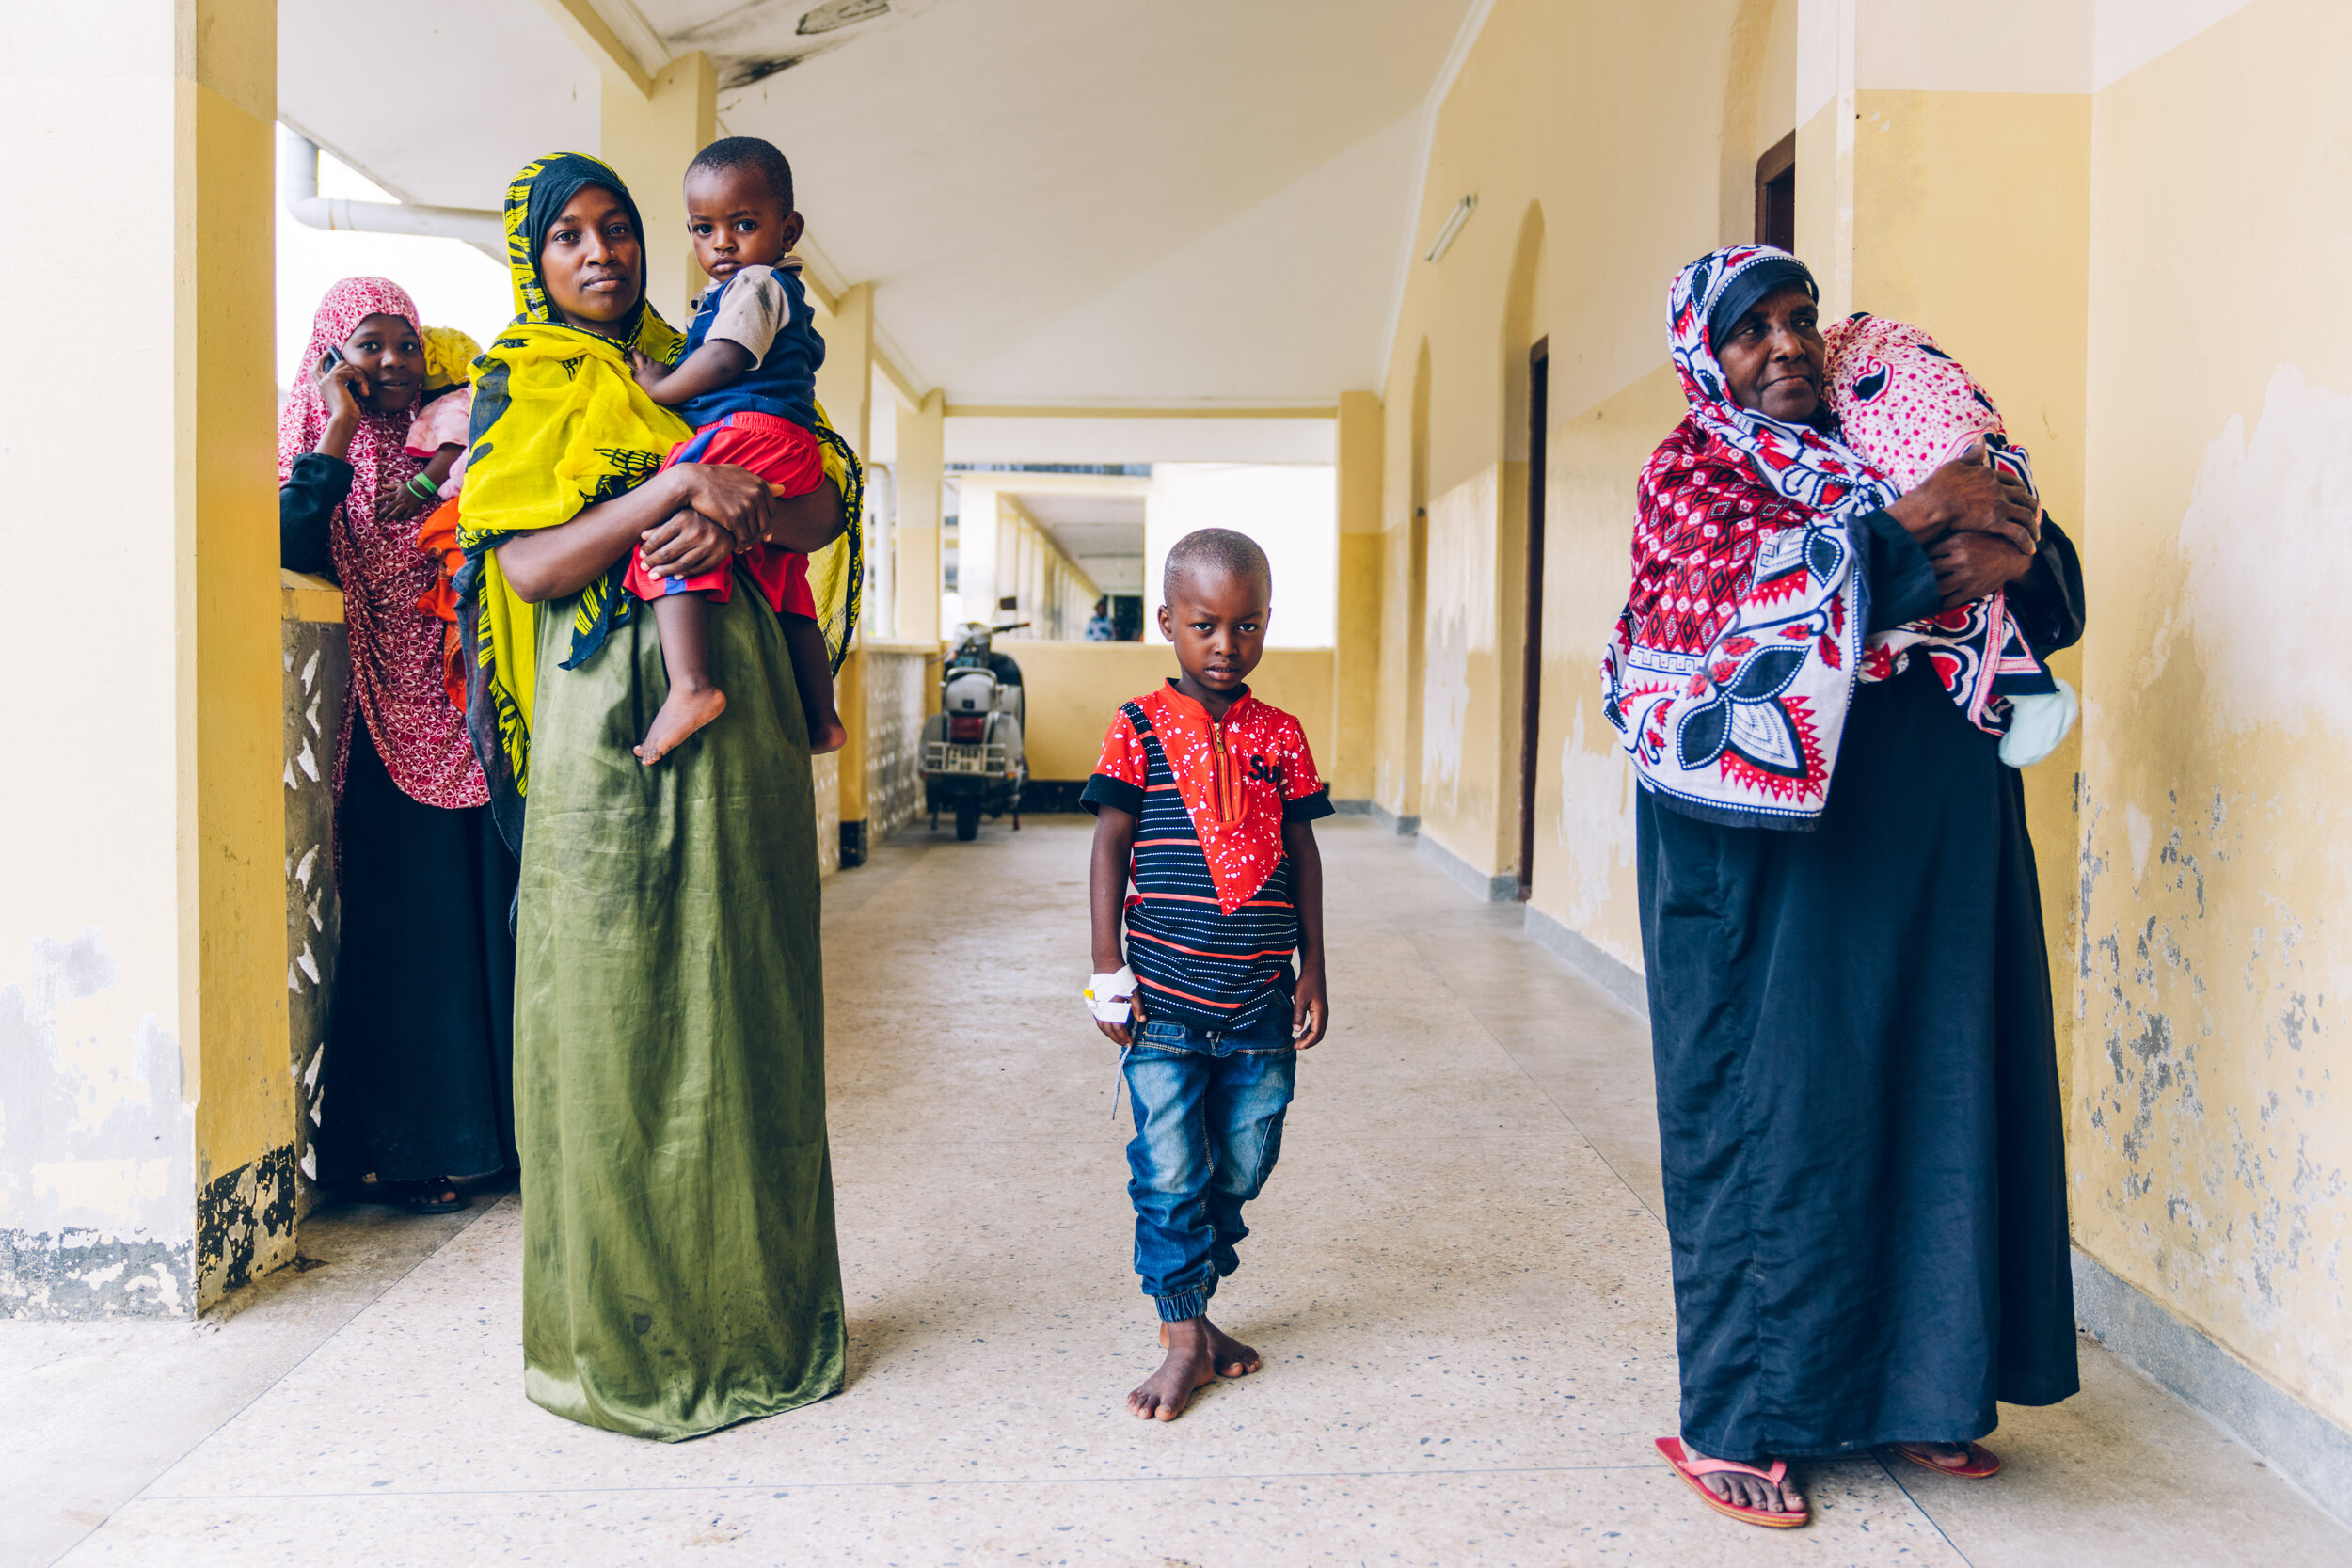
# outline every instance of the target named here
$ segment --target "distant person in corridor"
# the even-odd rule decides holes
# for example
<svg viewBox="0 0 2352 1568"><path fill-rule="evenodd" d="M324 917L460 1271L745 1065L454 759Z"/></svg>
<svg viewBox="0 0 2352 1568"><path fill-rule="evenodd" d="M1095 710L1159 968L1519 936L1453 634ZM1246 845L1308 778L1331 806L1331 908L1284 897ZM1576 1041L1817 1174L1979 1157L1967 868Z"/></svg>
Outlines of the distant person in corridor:
<svg viewBox="0 0 2352 1568"><path fill-rule="evenodd" d="M1848 446L1823 399L1826 355L1812 277L1792 256L1752 245L1711 253L1681 271L1669 293L1669 344L1690 410L1642 471L1629 598L1604 662L1606 708L1637 768L1637 881L1651 1014L1682 1386L1680 1433L1658 1448L1712 1507L1756 1525L1802 1526L1810 1511L1787 1462L1884 1447L1951 1477L1990 1477L1996 1402L2050 1404L2076 1391L2060 1122L2045 943L2021 778L1947 689L1936 657L1881 657L1896 629L1996 592L2041 659L2081 635L2081 582L2072 548L2024 485L1974 455L1944 465L1903 494Z"/></svg>
<svg viewBox="0 0 2352 1568"><path fill-rule="evenodd" d="M1084 628L1084 640L1090 641L1108 641L1117 640L1117 629L1110 612L1110 600L1106 597L1095 600L1092 612Z"/></svg>
<svg viewBox="0 0 2352 1568"><path fill-rule="evenodd" d="M517 865L486 810L487 787L444 680L442 623L418 605L437 586L437 567L416 545L417 485L427 460L404 451L426 380L427 354L416 307L404 289L382 277L356 277L334 284L323 299L279 426L281 565L333 577L342 588L352 684L333 749L341 935L321 1074L316 1178L327 1183L375 1175L378 1191L423 1212L463 1206L453 1180L514 1166L512 1082L513 945L507 926Z"/></svg>
<svg viewBox="0 0 2352 1568"><path fill-rule="evenodd" d="M1086 993L1101 1032L1119 1044L1136 1131L1127 1149L1136 1222L1135 1264L1161 1319L1162 1367L1126 1397L1132 1415L1171 1421L1209 1382L1258 1372L1260 1354L1214 1325L1205 1310L1221 1279L1236 1271L1244 1205L1257 1197L1277 1160L1298 1053L1318 1044L1328 1027L1320 858L1311 823L1333 811L1296 719L1252 697L1245 682L1262 658L1271 597L1271 569L1260 546L1235 531L1209 528L1181 538L1167 557L1159 627L1171 641L1182 674L1120 708L1082 801L1097 816L1091 867L1093 978Z"/></svg>

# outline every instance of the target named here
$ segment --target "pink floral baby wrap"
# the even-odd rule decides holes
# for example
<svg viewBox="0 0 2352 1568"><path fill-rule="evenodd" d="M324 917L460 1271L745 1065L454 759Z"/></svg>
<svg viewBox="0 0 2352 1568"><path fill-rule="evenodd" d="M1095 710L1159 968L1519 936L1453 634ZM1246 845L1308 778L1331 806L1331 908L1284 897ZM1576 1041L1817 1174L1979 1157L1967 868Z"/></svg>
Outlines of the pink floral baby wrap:
<svg viewBox="0 0 2352 1568"><path fill-rule="evenodd" d="M2034 488L2027 452L2008 440L1997 407L1963 367L1915 326L1862 313L1828 326L1827 395L1844 443L1902 494L1981 440L1992 463ZM2014 698L2053 694L2058 686L2010 618L2004 591L1870 638L1861 669L1864 681L1884 680L1903 671L1914 652L1924 652L1948 691L1977 727L1997 736L2008 732Z"/></svg>

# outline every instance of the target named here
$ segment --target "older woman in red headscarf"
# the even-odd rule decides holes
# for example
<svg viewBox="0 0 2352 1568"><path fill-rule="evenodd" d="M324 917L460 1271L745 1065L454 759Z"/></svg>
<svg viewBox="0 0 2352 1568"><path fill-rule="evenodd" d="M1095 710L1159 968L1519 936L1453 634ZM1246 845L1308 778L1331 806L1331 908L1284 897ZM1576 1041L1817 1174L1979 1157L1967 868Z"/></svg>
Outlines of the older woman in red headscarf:
<svg viewBox="0 0 2352 1568"><path fill-rule="evenodd" d="M1640 475L1629 601L1604 657L1605 706L1637 770L1636 879L1649 999L1681 1385L1679 1433L1657 1447L1710 1507L1760 1527L1800 1527L1812 1515L1789 1464L1880 1449L1953 1478L1990 1479L1998 1404L2053 1404L2077 1391L2059 1095L2044 930L2022 782L1969 673L1989 659L2040 666L2083 631L2082 577L2073 547L2017 472L1973 451L1902 488L1857 449L1830 402L1817 284L1796 257L1766 245L1734 245L1685 266L1669 291L1669 349L1690 409ZM1955 614L1999 591L2003 616ZM2001 617L2014 617L2024 648L1993 640Z"/></svg>
<svg viewBox="0 0 2352 1568"><path fill-rule="evenodd" d="M373 1174L420 1212L460 1206L453 1179L512 1167L512 947L508 918L517 867L486 811L487 792L465 724L444 688L442 624L419 607L439 568L417 547L415 523L388 499L423 466L403 450L425 376L420 313L405 292L385 278L358 277L336 283L319 306L298 381L279 418L282 565L332 577L342 586L353 676L333 761L342 925L324 1070L317 1176L324 1182Z"/></svg>

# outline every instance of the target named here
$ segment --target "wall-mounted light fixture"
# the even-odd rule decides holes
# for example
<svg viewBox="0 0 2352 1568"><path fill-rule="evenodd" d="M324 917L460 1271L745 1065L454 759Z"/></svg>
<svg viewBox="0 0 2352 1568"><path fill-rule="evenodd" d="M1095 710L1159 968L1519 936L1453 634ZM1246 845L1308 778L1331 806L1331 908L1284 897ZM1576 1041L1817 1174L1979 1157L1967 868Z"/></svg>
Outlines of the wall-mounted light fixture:
<svg viewBox="0 0 2352 1568"><path fill-rule="evenodd" d="M1474 192L1463 197L1454 209L1441 228L1425 256L1425 260L1431 262L1439 261L1477 207L1478 196Z"/></svg>

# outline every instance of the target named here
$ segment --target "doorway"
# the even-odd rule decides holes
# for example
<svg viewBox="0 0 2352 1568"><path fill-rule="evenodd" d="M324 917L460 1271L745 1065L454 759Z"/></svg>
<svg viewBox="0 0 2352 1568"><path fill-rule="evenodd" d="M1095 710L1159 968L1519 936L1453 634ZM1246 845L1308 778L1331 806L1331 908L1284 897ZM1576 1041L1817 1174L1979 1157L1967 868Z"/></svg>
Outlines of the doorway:
<svg viewBox="0 0 2352 1568"><path fill-rule="evenodd" d="M1755 237L1757 242L1793 252L1795 247L1796 212L1796 136L1793 130L1758 158L1755 182Z"/></svg>
<svg viewBox="0 0 2352 1568"><path fill-rule="evenodd" d="M1531 896L1535 832L1535 798L1539 753L1540 672L1542 663L1548 410L1548 337L1537 341L1529 353L1529 378L1526 484L1526 541L1524 629L1518 802L1519 807L1517 898L1524 903Z"/></svg>

